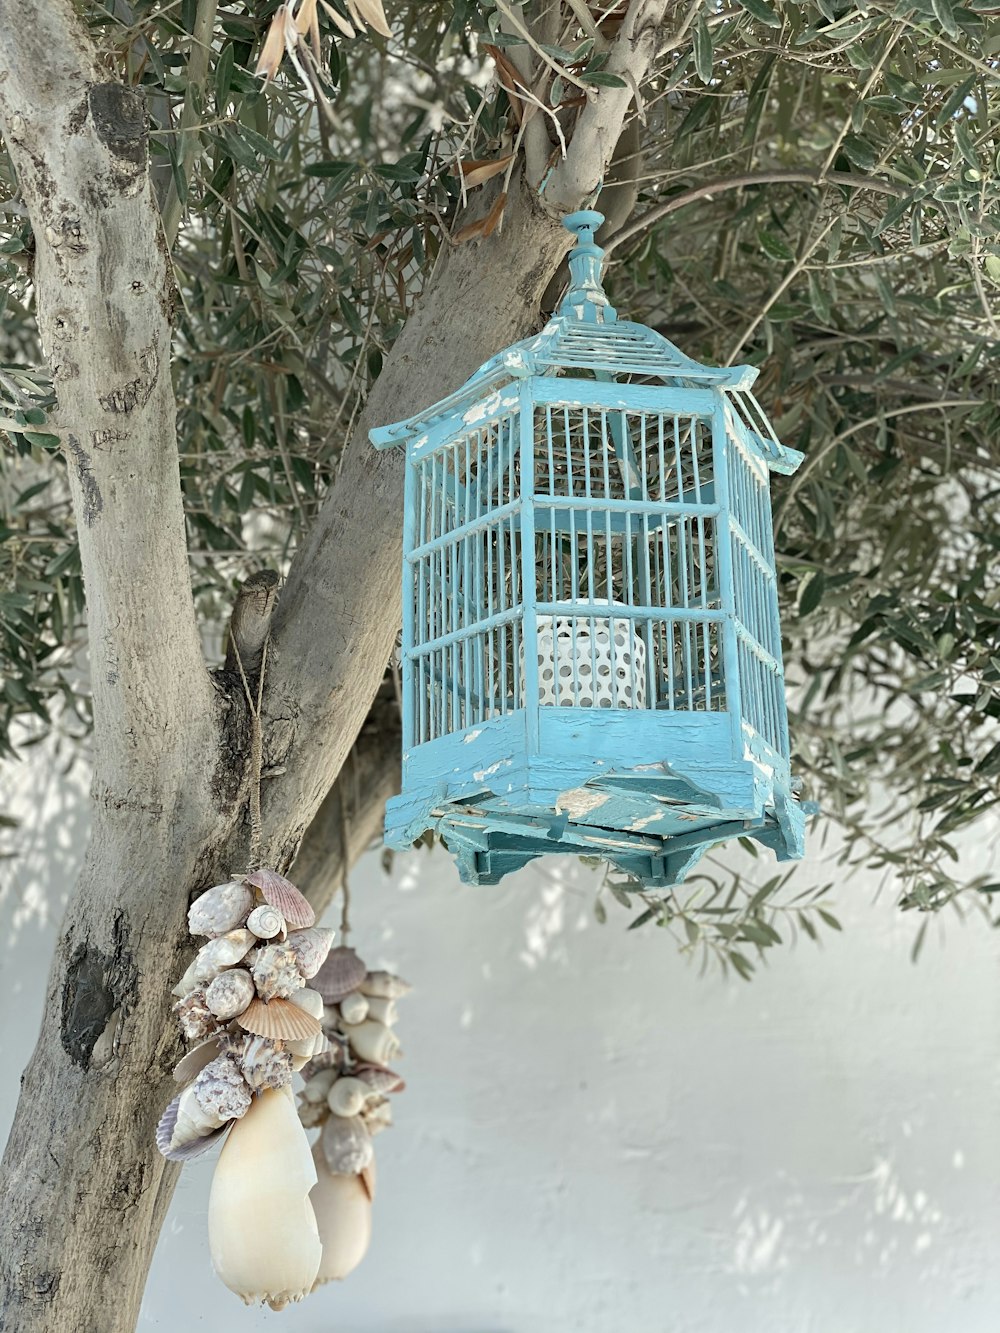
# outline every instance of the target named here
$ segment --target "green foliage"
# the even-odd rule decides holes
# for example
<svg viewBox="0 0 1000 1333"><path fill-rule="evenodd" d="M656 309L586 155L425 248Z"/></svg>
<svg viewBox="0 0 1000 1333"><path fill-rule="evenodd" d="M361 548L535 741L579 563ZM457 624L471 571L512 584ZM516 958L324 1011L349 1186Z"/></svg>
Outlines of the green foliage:
<svg viewBox="0 0 1000 1333"><path fill-rule="evenodd" d="M800 474L775 486L775 514L798 771L846 836L842 862L884 865L915 909L936 908L971 883L956 861L955 839L1000 799L1000 715L997 309L1000 280L997 71L1000 26L990 6L934 0L855 6L842 0L742 0L738 7L671 5L662 59L642 91L643 148L635 221L623 229L609 277L615 304L708 361L748 361L762 368L757 391L785 441L808 455ZM569 4L537 52L491 3L388 4L393 39L342 36L319 7L324 52L310 91L287 61L267 88L252 72L276 4L221 4L205 84L187 79L197 3L84 6L111 68L149 95L153 170L162 202L178 197L184 216L173 254L177 287L175 362L180 466L187 507L194 587L206 619L219 618L233 582L261 562L283 563L324 498L349 429L462 209L461 161L520 157L522 103L494 79L484 45L531 66L554 154L581 95L618 80ZM10 445L3 459L0 553L3 662L0 745L17 716L86 718L85 687L71 669L81 638L83 603L61 461L44 427L48 397L34 332L30 231L8 163L0 158L0 417ZM691 908L651 903L649 920L683 931L687 946L724 949L730 961L776 942L773 910L732 877ZM812 908L790 908L797 929L815 928ZM186 135L178 130L185 96L194 114Z"/></svg>

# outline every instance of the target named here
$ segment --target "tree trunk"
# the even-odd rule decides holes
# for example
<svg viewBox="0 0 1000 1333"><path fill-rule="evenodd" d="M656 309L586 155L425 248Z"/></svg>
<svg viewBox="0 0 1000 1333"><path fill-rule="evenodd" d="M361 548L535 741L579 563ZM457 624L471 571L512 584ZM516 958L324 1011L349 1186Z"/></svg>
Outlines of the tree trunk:
<svg viewBox="0 0 1000 1333"><path fill-rule="evenodd" d="M51 425L60 432L72 489L87 596L95 731L92 835L84 867L72 894L49 979L41 1036L28 1069L0 1176L0 1327L21 1333L128 1333L135 1326L148 1265L177 1174L154 1147L153 1128L172 1091L168 1072L181 1048L170 1013L170 989L188 949L184 918L189 896L245 864L246 713L230 674L212 683L201 658L187 568L170 375L170 278L147 164L145 111L139 93L108 81L70 0L31 6L0 0L0 119L34 227L40 332L59 402ZM411 414L459 384L485 357L532 327L544 288L569 240L531 190L515 183L500 234L448 253L387 360L333 490L294 565L276 614L265 698L265 764L276 771L264 784L264 855L277 869L287 869L354 745L382 677L399 621L401 460L367 448L366 425ZM579 150L549 180L560 208L580 206L610 159L628 101L618 88L593 93ZM642 81L664 4L634 0L611 62ZM325 820L305 844L303 858L326 897L358 844ZM365 790L376 803L387 791L370 735L359 746Z"/></svg>

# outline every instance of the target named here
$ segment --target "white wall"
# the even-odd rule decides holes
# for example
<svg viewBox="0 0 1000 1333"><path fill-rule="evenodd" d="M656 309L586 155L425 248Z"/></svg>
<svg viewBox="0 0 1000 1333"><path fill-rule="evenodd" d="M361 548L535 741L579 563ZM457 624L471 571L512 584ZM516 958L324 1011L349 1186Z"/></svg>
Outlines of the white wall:
<svg viewBox="0 0 1000 1333"><path fill-rule="evenodd" d="M854 879L835 895L845 934L780 952L752 985L696 976L657 931L626 935L615 904L603 928L591 916L593 875L573 863L553 861L497 888L462 888L445 854L400 857L391 882L371 855L352 877L355 941L371 962L392 965L415 984L399 1024L409 1089L396 1100L396 1127L378 1139L380 1181L373 1251L352 1279L283 1314L244 1310L211 1274L204 1217L212 1161L186 1166L153 1266L139 1328L287 1329L291 1333L852 1333L993 1333L1000 1325L1000 1063L1000 1020L994 938L982 919L937 921L917 967L907 958L917 921L894 912L891 892L873 902L873 884ZM30 1051L54 929L43 902L57 899L79 849L81 802L21 768L14 775L30 823L13 841L35 849L5 871L13 884L3 907L0 1132L10 1123L20 1070ZM39 877L49 844L58 850L59 882Z"/></svg>

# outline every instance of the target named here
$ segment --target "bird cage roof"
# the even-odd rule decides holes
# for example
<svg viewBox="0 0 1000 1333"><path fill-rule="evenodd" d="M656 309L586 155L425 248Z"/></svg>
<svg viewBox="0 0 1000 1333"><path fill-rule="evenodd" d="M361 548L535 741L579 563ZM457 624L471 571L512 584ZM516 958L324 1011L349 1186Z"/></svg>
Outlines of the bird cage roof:
<svg viewBox="0 0 1000 1333"><path fill-rule="evenodd" d="M450 419L468 428L517 403L502 391L508 386L530 376L553 376L576 372L611 383L632 376L647 384L686 389L708 389L720 392L749 444L772 471L794 473L804 456L779 442L768 419L750 389L760 372L753 366L713 367L696 361L655 330L638 323L619 319L602 288L601 271L604 252L594 241L594 233L604 220L600 213L588 210L569 215L563 223L578 238L569 258L571 274L569 287L558 311L538 334L517 342L486 361L457 391L413 416L369 432L373 446L383 449L409 442L422 443L422 438Z"/></svg>

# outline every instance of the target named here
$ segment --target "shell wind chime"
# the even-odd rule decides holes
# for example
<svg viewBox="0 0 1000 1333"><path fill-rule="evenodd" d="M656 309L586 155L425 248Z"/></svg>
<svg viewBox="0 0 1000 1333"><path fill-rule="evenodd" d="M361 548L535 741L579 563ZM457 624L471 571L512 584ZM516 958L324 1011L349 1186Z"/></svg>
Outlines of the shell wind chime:
<svg viewBox="0 0 1000 1333"><path fill-rule="evenodd" d="M170 1161L188 1161L225 1139L212 1182L208 1218L211 1259L221 1280L248 1304L265 1302L277 1311L327 1281L346 1277L364 1257L370 1239L374 1173L373 1135L391 1123L388 1095L404 1086L387 1062L401 1052L395 1035L396 999L410 988L390 972L370 972L351 947L331 948L335 931L315 925L315 912L293 883L272 870L258 869L206 890L188 910L189 933L205 940L174 990L176 1019L190 1047L173 1072L182 1088L161 1117L156 1134L157 1147ZM306 1080L298 1113L290 1084L299 1071ZM312 1148L305 1129L322 1128Z"/></svg>

